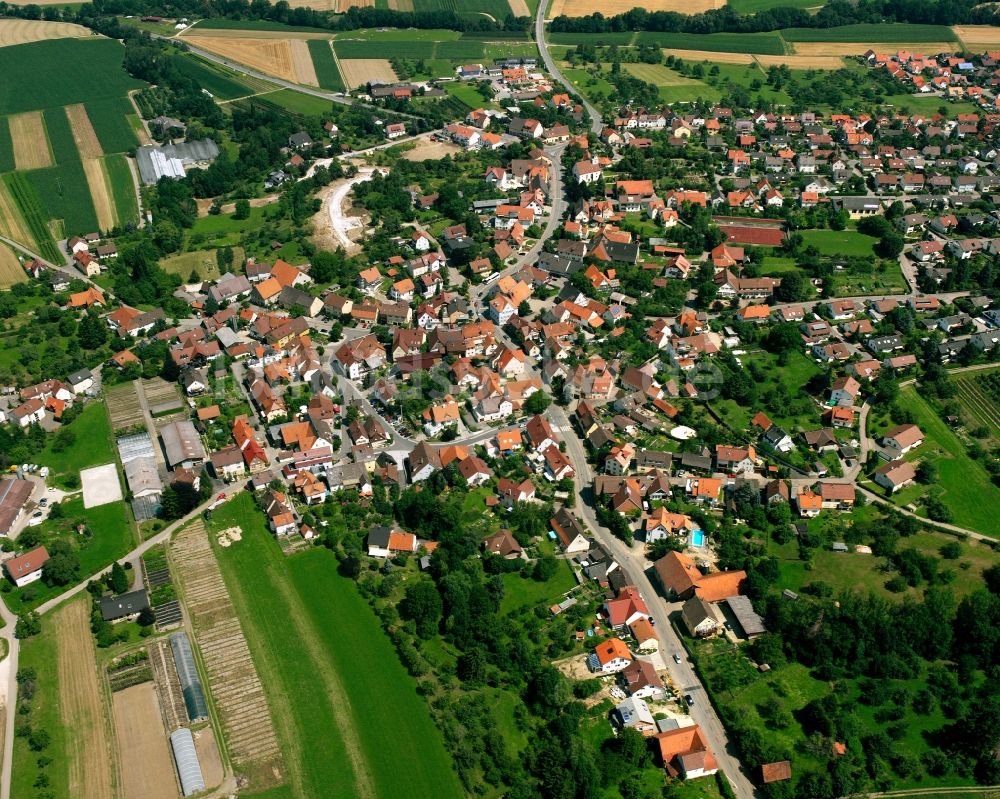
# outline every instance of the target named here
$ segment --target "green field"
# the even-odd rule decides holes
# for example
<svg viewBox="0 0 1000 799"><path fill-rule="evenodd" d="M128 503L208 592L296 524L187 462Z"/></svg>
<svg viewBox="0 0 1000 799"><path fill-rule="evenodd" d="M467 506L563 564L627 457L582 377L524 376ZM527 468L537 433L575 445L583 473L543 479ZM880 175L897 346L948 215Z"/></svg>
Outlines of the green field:
<svg viewBox="0 0 1000 799"><path fill-rule="evenodd" d="M996 508L1000 506L1000 487L995 486L983 465L969 457L964 445L912 385L900 391L899 405L915 414L915 422L926 435L925 443L914 451L914 458L928 458L936 465L938 472L936 487L942 490L942 500L953 514L953 524L989 535L996 535Z"/></svg>
<svg viewBox="0 0 1000 799"><path fill-rule="evenodd" d="M934 115L943 105L947 110L947 114L974 113L978 110L974 103L967 101L958 101L946 100L942 97L926 96L907 94L887 95L882 99L882 105L891 106L900 110L904 109L911 114Z"/></svg>
<svg viewBox="0 0 1000 799"><path fill-rule="evenodd" d="M326 89L334 91L344 91L345 87L342 78L335 62L329 42L322 40L308 40L307 44L320 87Z"/></svg>
<svg viewBox="0 0 1000 799"><path fill-rule="evenodd" d="M823 4L823 0L728 0L727 5L735 12L746 15L781 7L803 8L807 9L816 7Z"/></svg>
<svg viewBox="0 0 1000 799"><path fill-rule="evenodd" d="M306 26L293 26L267 20L234 20L221 18L199 20L198 28L225 30L250 30L265 31L326 33L325 29Z"/></svg>
<svg viewBox="0 0 1000 799"><path fill-rule="evenodd" d="M847 230L842 231L824 230L803 230L801 234L806 246L814 246L822 255L835 256L842 256L871 257L876 239L859 232Z"/></svg>
<svg viewBox="0 0 1000 799"><path fill-rule="evenodd" d="M200 250L174 255L160 260L160 267L166 272L180 276L182 280L187 281L192 271L196 271L202 280L216 280L220 275L216 255L216 249L210 250ZM239 268L244 259L243 249L239 247L234 247L234 268Z"/></svg>
<svg viewBox="0 0 1000 799"><path fill-rule="evenodd" d="M121 224L136 223L138 219L138 209L133 178L126 156L119 154L104 157L104 167L111 186L113 202L116 210L118 219Z"/></svg>
<svg viewBox="0 0 1000 799"><path fill-rule="evenodd" d="M60 39L0 48L0 73L4 78L0 83L0 114L4 115L123 96L132 88L141 88L143 84L128 76L122 67L124 47L114 39Z"/></svg>
<svg viewBox="0 0 1000 799"><path fill-rule="evenodd" d="M435 42L426 40L408 39L410 40L391 40L391 46L387 46L387 40L336 40L333 45L339 59L352 59L385 58L389 56L397 58L418 60L434 58ZM448 42L449 47L456 42ZM480 42L480 53L483 46Z"/></svg>
<svg viewBox="0 0 1000 799"><path fill-rule="evenodd" d="M665 66L641 63L622 63L622 69L639 79L657 86L662 100L667 103L682 102L690 102L700 99L715 101L721 97L719 90L693 78L688 78Z"/></svg>
<svg viewBox="0 0 1000 799"><path fill-rule="evenodd" d="M131 151L138 143L135 130L129 119L135 115L134 109L127 97L113 97L86 103L87 112L104 153L119 153Z"/></svg>
<svg viewBox="0 0 1000 799"><path fill-rule="evenodd" d="M56 245L47 223L48 218L33 185L27 179L25 173L9 173L3 177L12 196L17 204L34 239L38 246L40 254L53 263L59 262L63 257Z"/></svg>
<svg viewBox="0 0 1000 799"><path fill-rule="evenodd" d="M216 513L212 525L217 529L237 524L243 529L243 540L217 553L225 580L239 614L276 719L276 726L288 764L292 795L325 796L358 795L352 763L361 763L368 775L374 795L441 798L463 795L441 735L432 722L426 703L416 692L415 683L403 668L377 617L349 579L338 576L336 558L330 550L320 548L286 557L267 530L251 496L244 493ZM320 729L323 735L322 746L303 747L301 742L314 739Z"/></svg>
<svg viewBox="0 0 1000 799"><path fill-rule="evenodd" d="M778 33L751 33L747 34L727 33L698 34L666 32L644 31L639 32L583 33L556 32L549 36L549 41L554 44L567 45L586 44L603 45L636 46L640 44L658 46L663 48L773 55L785 54L786 45Z"/></svg>
<svg viewBox="0 0 1000 799"><path fill-rule="evenodd" d="M788 42L857 42L890 43L946 42L955 40L955 35L951 28L941 25L908 24L904 23L866 24L861 23L828 28L791 28L780 31L781 36Z"/></svg>
<svg viewBox="0 0 1000 799"><path fill-rule="evenodd" d="M453 11L463 16L489 16L496 20L501 21L511 14L510 7L506 0L413 0L413 11L420 12Z"/></svg>
<svg viewBox="0 0 1000 799"><path fill-rule="evenodd" d="M34 189L38 197L42 198L47 218L55 220L62 220L65 235L79 235L99 229L97 219L82 163L78 160L48 168L22 173Z"/></svg>
<svg viewBox="0 0 1000 799"><path fill-rule="evenodd" d="M51 479L60 482L70 475L75 475L82 469L116 461L116 450L112 435L110 421L104 401L91 401L82 411L79 416L63 428L72 432L74 440L59 453L52 448L56 437L49 437L47 446L35 457L38 463L51 469Z"/></svg>
<svg viewBox="0 0 1000 799"><path fill-rule="evenodd" d="M219 100L229 100L247 96L255 93L255 89L240 79L237 75L207 62L193 55L185 54L173 59L173 63L181 73L186 75Z"/></svg>
<svg viewBox="0 0 1000 799"><path fill-rule="evenodd" d="M477 39L480 37L472 35L468 36L458 31L446 29L373 29L369 28L342 32L334 36L338 40L405 41L411 40L436 42L443 41L455 41L461 38Z"/></svg>
<svg viewBox="0 0 1000 799"><path fill-rule="evenodd" d="M331 112L332 101L301 93L291 89L283 89L260 96L260 101L270 103L290 112L310 116L321 116Z"/></svg>
<svg viewBox="0 0 1000 799"><path fill-rule="evenodd" d="M8 121L7 117L0 117L0 173L12 171L16 168Z"/></svg>

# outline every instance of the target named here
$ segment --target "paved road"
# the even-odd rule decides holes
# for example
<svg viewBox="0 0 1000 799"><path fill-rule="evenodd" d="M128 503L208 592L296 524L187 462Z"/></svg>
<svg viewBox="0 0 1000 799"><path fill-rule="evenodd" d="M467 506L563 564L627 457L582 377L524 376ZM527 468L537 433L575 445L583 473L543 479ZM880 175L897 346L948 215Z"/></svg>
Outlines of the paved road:
<svg viewBox="0 0 1000 799"><path fill-rule="evenodd" d="M582 97L576 88L563 75L550 55L545 37L545 14L549 4L549 0L541 0L537 12L535 22L535 37L544 64L551 75L575 96L579 97L591 120L591 129L593 133L598 134L603 130L603 122L600 114L597 110L587 99Z"/></svg>
<svg viewBox="0 0 1000 799"><path fill-rule="evenodd" d="M604 546L626 572L645 598L655 624L665 662L672 680L682 694L690 694L695 701L690 710L691 717L703 730L710 747L730 781L738 799L753 799L755 792L754 786L743 771L727 733L698 678L682 644L669 620L670 613L679 609L680 603L666 603L658 594L646 571L650 566L640 546L629 547L600 525L592 508L587 502L583 486L592 487L594 474L586 458L584 446L571 425L564 408L552 404L546 414L566 444L567 452L576 473L576 498L575 511L592 531L596 540ZM671 657L675 653L681 655L681 664L675 663Z"/></svg>

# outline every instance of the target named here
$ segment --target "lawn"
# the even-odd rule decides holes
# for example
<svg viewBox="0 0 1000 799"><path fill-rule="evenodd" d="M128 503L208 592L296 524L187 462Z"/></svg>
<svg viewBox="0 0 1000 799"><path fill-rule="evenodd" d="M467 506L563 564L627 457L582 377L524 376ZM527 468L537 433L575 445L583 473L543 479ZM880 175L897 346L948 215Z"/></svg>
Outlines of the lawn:
<svg viewBox="0 0 1000 799"><path fill-rule="evenodd" d="M699 80L683 76L666 66L640 63L626 63L621 66L628 73L639 79L658 86L662 100L667 103L682 102L692 102L700 98L704 99L717 100L722 96L719 90ZM752 67L759 73L759 69Z"/></svg>
<svg viewBox="0 0 1000 799"><path fill-rule="evenodd" d="M906 109L909 114L935 115L941 107L948 109L947 114L970 113L975 113L977 108L973 103L966 101L946 101L943 97L923 96L908 94L901 94L897 95L887 95L882 100L882 105L891 106L900 110Z"/></svg>
<svg viewBox="0 0 1000 799"><path fill-rule="evenodd" d="M377 617L349 579L338 576L336 556L322 547L286 557L267 530L250 494L242 494L217 512L211 526L216 529L238 524L243 530L243 541L217 551L223 575L239 614L277 722L294 795L358 795L348 751L365 763L375 796L440 797L461 796L461 789L441 736L432 721L424 700L416 693L414 680L405 672ZM302 741L313 739L322 730L322 746L302 747Z"/></svg>
<svg viewBox="0 0 1000 799"><path fill-rule="evenodd" d="M201 250L179 254L165 258L160 263L161 268L168 273L180 276L182 280L187 281L193 272L197 274L200 280L216 280L220 275L216 254L218 250ZM234 268L238 269L244 260L243 248L233 247Z"/></svg>
<svg viewBox="0 0 1000 799"><path fill-rule="evenodd" d="M899 405L913 413L916 423L926 436L925 443L914 452L914 458L927 458L933 461L938 470L938 480L936 486L942 490L942 500L952 513L954 524L990 535L996 535L996 508L1000 506L1000 489L993 483L984 467L969 457L964 445L912 385L901 390L898 401Z"/></svg>
<svg viewBox="0 0 1000 799"><path fill-rule="evenodd" d="M615 87L604 78L602 73L598 73L598 77L591 75L586 69L566 67L561 69L564 77L574 85L580 93L592 100L598 95L602 97L609 97L614 95L616 91Z"/></svg>
<svg viewBox="0 0 1000 799"><path fill-rule="evenodd" d="M554 576L545 582L540 582L524 577L519 573L503 574L504 588L504 596L501 602L501 612L505 615L522 608L554 604L562 600L564 594L572 589L577 584L568 560L559 559L558 568Z"/></svg>
<svg viewBox="0 0 1000 799"><path fill-rule="evenodd" d="M86 39L59 39L0 48L0 74L5 78L0 83L0 115L62 106L82 102L93 102L104 98L125 96L130 89L143 87L142 83L130 77L122 67L124 48L117 40L104 38ZM86 69L79 68L79 64L86 64Z"/></svg>
<svg viewBox="0 0 1000 799"><path fill-rule="evenodd" d="M57 484L74 488L79 487L78 476L80 470L93 466L115 462L117 455L111 432L110 422L104 401L91 401L86 405L77 418L62 428L72 432L72 442L60 451L53 450L55 436L48 437L46 448L35 458L38 463L49 467L51 471L50 480ZM67 483L67 478L77 478L77 483Z"/></svg>
<svg viewBox="0 0 1000 799"><path fill-rule="evenodd" d="M956 40L953 31L948 26L898 23L872 24L861 23L828 28L791 28L780 31L781 36L788 42L858 42L889 43L946 42Z"/></svg>
<svg viewBox="0 0 1000 799"><path fill-rule="evenodd" d="M803 230L801 234L806 246L813 246L823 255L831 256L860 257L871 257L873 253L873 246L877 240L873 237L854 231L846 230L842 231L826 230Z"/></svg>
<svg viewBox="0 0 1000 799"><path fill-rule="evenodd" d="M800 269L794 258L781 256L769 256L764 257L761 267L762 274L766 276L775 275L779 276L783 273L792 272Z"/></svg>
<svg viewBox="0 0 1000 799"><path fill-rule="evenodd" d="M444 88L447 93L460 101L471 109L469 110L486 107L496 107L491 101L484 99L483 95L472 84L465 82L453 82L445 84Z"/></svg>

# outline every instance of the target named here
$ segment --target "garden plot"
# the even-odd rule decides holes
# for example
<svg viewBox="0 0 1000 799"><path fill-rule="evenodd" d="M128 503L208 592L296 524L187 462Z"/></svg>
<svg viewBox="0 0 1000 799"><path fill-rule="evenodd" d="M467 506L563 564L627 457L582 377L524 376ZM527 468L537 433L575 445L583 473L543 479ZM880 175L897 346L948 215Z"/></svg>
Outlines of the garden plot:
<svg viewBox="0 0 1000 799"><path fill-rule="evenodd" d="M107 391L107 400L113 431L129 430L143 424L145 419L134 382L117 385Z"/></svg>
<svg viewBox="0 0 1000 799"><path fill-rule="evenodd" d="M80 475L83 492L84 508L88 509L120 501L123 499L122 489L118 474L116 465L112 463L81 470Z"/></svg>
<svg viewBox="0 0 1000 799"><path fill-rule="evenodd" d="M179 793L155 690L152 683L145 682L114 693L113 706L122 776L122 799L177 799Z"/></svg>
<svg viewBox="0 0 1000 799"><path fill-rule="evenodd" d="M182 691L168 640L163 639L149 645L149 660L158 697L158 703L165 728L170 732L187 723L187 714Z"/></svg>
<svg viewBox="0 0 1000 799"><path fill-rule="evenodd" d="M177 563L185 604L190 615L195 637L201 652L211 692L231 756L238 769L246 771L253 790L282 782L283 762L262 685L203 523L199 520L186 527L173 542L173 559Z"/></svg>

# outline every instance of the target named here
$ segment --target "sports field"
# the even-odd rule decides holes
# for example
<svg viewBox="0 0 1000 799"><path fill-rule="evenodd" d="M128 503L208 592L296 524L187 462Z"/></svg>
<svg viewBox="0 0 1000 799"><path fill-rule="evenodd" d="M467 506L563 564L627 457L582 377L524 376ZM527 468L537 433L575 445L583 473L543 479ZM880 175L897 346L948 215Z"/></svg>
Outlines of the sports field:
<svg viewBox="0 0 1000 799"><path fill-rule="evenodd" d="M13 284L26 281L28 276L14 251L5 245L0 244L0 290L5 289L9 289Z"/></svg>
<svg viewBox="0 0 1000 799"><path fill-rule="evenodd" d="M351 581L338 575L336 557L323 547L286 557L265 527L263 517L248 494L242 494L214 513L213 530L238 525L243 531L242 540L216 550L225 580L237 609L268 694L285 757L293 795L380 797L389 796L442 799L463 795L441 735L433 723L424 700L416 693L414 681L404 670L380 623ZM300 743L313 737L316 730L324 730L323 747L303 748Z"/></svg>
<svg viewBox="0 0 1000 799"><path fill-rule="evenodd" d="M847 230L843 231L823 230L804 230L800 232L806 246L814 246L822 255L867 257L872 255L872 248L877 239L859 232Z"/></svg>

